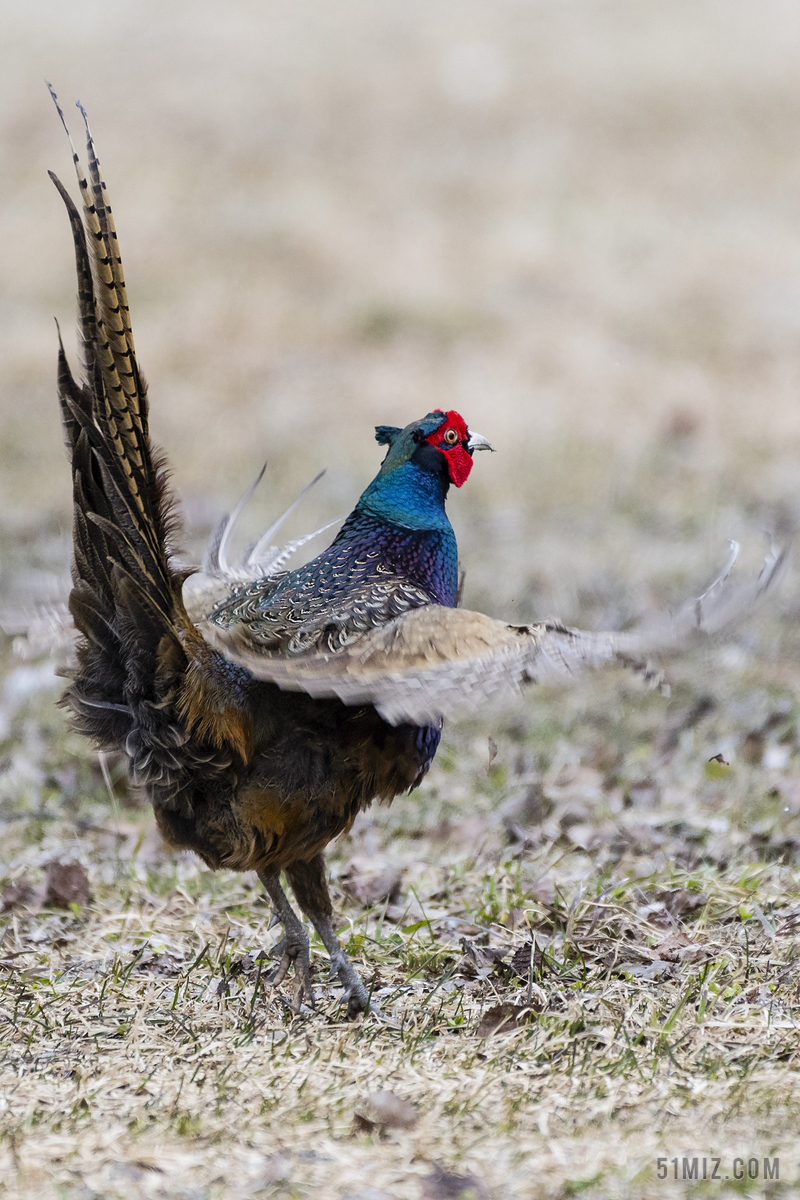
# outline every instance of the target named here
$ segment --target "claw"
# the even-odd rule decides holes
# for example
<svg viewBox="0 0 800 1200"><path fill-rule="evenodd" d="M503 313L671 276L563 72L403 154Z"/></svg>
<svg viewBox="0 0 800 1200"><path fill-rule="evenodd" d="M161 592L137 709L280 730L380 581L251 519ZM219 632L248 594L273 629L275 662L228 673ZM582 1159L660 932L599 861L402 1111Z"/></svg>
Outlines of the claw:
<svg viewBox="0 0 800 1200"><path fill-rule="evenodd" d="M370 998L367 990L359 980L358 986L346 987L343 991L340 1003L346 1003L348 1017L352 1019L361 1013L365 1013L368 1009L375 1015L379 1015L380 1011L376 1002Z"/></svg>
<svg viewBox="0 0 800 1200"><path fill-rule="evenodd" d="M377 1009L377 1005L370 1001L369 993L345 953L340 949L338 953L332 956L329 981L338 980L343 986L342 996L338 999L340 1004L346 1004L348 1017L352 1018L370 1008L370 1010Z"/></svg>
<svg viewBox="0 0 800 1200"><path fill-rule="evenodd" d="M280 955L279 961L269 980L272 987L277 989L283 982L293 964L296 983L293 1007L298 1011L303 1003L315 1008L316 1003L311 978L311 970L309 953L307 945L290 944L285 937L273 950L275 956Z"/></svg>
<svg viewBox="0 0 800 1200"><path fill-rule="evenodd" d="M271 977L270 982L273 987L278 987L282 983L288 972L291 961L290 957L287 952L282 957Z"/></svg>

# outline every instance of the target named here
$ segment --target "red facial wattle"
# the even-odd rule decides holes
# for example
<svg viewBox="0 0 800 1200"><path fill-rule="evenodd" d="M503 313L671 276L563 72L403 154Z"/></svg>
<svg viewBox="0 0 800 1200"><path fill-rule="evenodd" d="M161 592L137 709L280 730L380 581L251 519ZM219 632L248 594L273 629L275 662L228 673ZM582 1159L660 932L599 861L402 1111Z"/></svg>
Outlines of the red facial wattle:
<svg viewBox="0 0 800 1200"><path fill-rule="evenodd" d="M472 455L467 448L470 436L467 426L460 414L453 410L442 412L443 423L431 434L425 440L444 454L447 461L449 476L452 484L456 487L460 487L466 482L473 465ZM453 434L457 435L454 440Z"/></svg>

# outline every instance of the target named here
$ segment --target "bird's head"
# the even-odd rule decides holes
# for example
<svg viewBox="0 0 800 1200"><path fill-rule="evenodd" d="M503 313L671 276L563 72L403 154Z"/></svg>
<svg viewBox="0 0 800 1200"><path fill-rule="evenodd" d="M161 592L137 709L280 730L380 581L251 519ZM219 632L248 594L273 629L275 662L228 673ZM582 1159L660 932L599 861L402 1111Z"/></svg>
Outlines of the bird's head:
<svg viewBox="0 0 800 1200"><path fill-rule="evenodd" d="M486 438L470 430L461 415L455 411L434 410L422 419L411 423L403 429L390 426L376 426L376 440L383 445L388 445L389 449L381 468L380 475L386 475L409 461L425 470L444 475L448 482L460 488L465 482L473 466L473 455L476 450L494 450Z"/></svg>

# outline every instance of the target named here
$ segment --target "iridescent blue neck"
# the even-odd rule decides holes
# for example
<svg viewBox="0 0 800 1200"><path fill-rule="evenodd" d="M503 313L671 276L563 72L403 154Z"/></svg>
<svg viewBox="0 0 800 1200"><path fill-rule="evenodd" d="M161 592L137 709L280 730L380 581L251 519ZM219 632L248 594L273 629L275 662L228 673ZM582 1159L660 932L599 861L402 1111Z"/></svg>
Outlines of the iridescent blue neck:
<svg viewBox="0 0 800 1200"><path fill-rule="evenodd" d="M365 491L334 542L342 550L345 545L356 559L366 551L379 555L375 563L425 588L436 602L450 607L455 604L458 580L458 554L455 536L443 506L448 482L407 462L391 472L377 477Z"/></svg>
<svg viewBox="0 0 800 1200"><path fill-rule="evenodd" d="M387 474L379 474L365 490L359 500L356 509L381 518L403 528L411 530L431 530L453 533L446 513L444 504L449 484L442 476L422 469L414 463L409 461Z"/></svg>

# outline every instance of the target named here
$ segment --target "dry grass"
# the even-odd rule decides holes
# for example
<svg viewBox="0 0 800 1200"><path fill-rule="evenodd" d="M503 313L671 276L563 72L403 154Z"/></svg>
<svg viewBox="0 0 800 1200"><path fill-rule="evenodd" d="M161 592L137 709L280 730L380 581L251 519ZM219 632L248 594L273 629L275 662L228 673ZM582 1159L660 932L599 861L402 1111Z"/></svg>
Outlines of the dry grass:
<svg viewBox="0 0 800 1200"><path fill-rule="evenodd" d="M729 1175L734 1157L781 1157L781 1195L797 1176L798 930L796 847L800 832L800 793L787 765L796 714L774 707L761 767L744 762L716 771L705 764L722 733L744 745L753 706L732 722L727 709L688 725L690 688L672 702L667 723L661 700L609 679L571 700L544 696L539 708L492 727L496 758L476 729L455 732L423 793L365 817L330 857L345 942L372 985L382 1014L348 1026L321 974L319 1011L295 1017L284 993L264 986L261 953L275 939L254 878L210 874L189 857L176 861L160 851L146 811L110 807L101 778L80 744L55 735L46 695L26 699L10 714L12 755L6 774L8 874L38 884L43 864L55 858L85 863L94 895L83 910L15 909L8 914L3 951L4 1151L8 1194L86 1196L353 1195L370 1186L397 1197L413 1197L436 1164L483 1181L491 1196L657 1196L656 1158L719 1156ZM420 1119L412 1129L363 1132L355 1120L379 1087L414 1103ZM399 899L370 905L353 896L389 863L403 871ZM485 1038L477 1027L483 1014L502 1002L532 1008L532 1018ZM662 732L655 762L646 736Z"/></svg>
<svg viewBox="0 0 800 1200"><path fill-rule="evenodd" d="M69 176L69 159L40 77L87 103L116 206L140 355L151 382L154 426L173 463L194 546L268 456L272 496L251 518L253 529L324 465L331 470L298 519L298 530L347 511L378 461L369 427L453 404L501 449L450 502L467 570L467 604L516 619L551 613L595 628L618 624L695 589L737 536L752 567L768 529L787 537L797 527L800 219L796 134L800 72L795 8L778 2L572 3L283 3L62 5L36 0L0 13L2 313L0 328L0 599L55 589L67 563L68 489L53 396L53 312L68 330L74 287L66 224L44 168ZM611 674L451 729L421 792L366 816L329 857L344 937L379 999L383 1016L345 1025L321 973L319 1011L298 1017L264 982L262 952L276 938L254 882L165 855L115 766L113 802L90 750L64 730L50 668L4 661L0 717L0 882L27 881L35 890L0 918L0 1195L38 1198L267 1196L420 1200L451 1195L441 1170L496 1199L800 1194L797 998L800 737L797 726L797 575L790 576L777 603L729 641L670 665L670 700ZM781 1180L658 1181L656 1159L692 1158L781 1157ZM55 859L85 864L93 898L73 911L41 906L45 865ZM369 1126L369 1093L388 1088L417 1107L413 1127ZM528 1007L516 1026L483 1038L480 1022L499 1003ZM371 879L394 865L403 871L394 901L369 903Z"/></svg>

